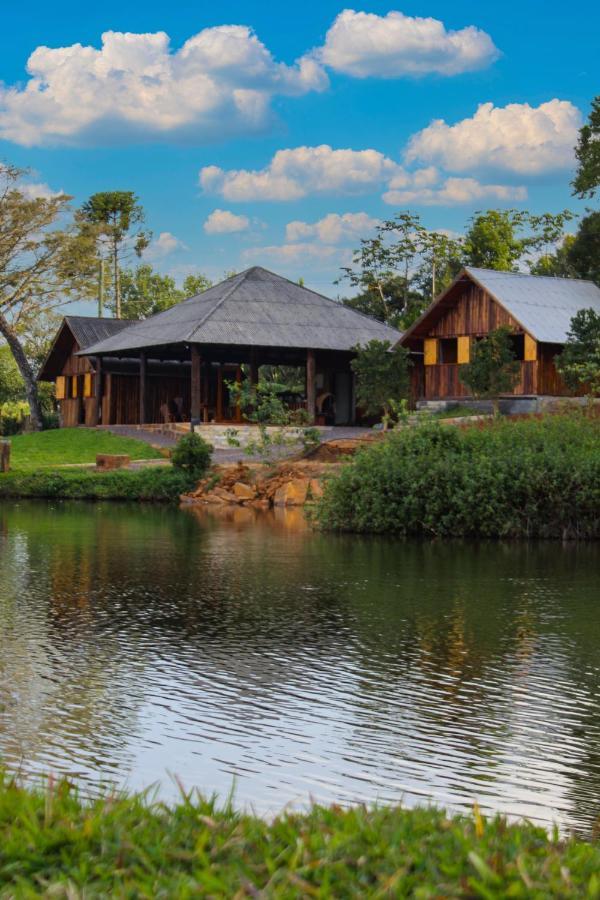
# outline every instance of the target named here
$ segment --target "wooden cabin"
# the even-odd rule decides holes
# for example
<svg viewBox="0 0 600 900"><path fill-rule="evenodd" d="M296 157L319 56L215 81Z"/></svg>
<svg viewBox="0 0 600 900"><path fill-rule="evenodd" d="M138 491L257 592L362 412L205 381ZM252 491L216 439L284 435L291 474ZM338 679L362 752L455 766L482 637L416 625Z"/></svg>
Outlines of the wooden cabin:
<svg viewBox="0 0 600 900"><path fill-rule="evenodd" d="M309 420L318 424L352 424L357 418L351 362L354 348L375 339L397 343L401 333L386 325L260 267L250 268L148 319L135 322L66 316L38 379L55 382L62 426L98 425L158 424L175 421L202 423L241 422L241 412L232 400L228 385L248 377L256 384L261 366L288 366L304 369L303 389L285 399L290 407L306 409Z"/></svg>
<svg viewBox="0 0 600 900"><path fill-rule="evenodd" d="M581 309L593 308L600 314L600 289L590 281L530 275L467 267L463 269L447 290L442 293L401 337L398 343L410 349L414 363L414 399L422 405L430 401L454 401L470 398L470 391L460 380L460 366L469 362L474 342L501 326L511 328L514 355L520 363L520 378L512 393L516 397L563 397L571 394L557 372L554 360L566 341L572 317Z"/></svg>

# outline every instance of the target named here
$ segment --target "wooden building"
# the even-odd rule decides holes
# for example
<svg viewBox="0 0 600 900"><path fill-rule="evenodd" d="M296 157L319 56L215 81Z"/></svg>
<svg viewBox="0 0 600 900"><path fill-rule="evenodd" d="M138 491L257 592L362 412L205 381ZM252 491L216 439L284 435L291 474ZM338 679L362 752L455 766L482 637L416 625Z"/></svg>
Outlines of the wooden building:
<svg viewBox="0 0 600 900"><path fill-rule="evenodd" d="M307 409L309 420L321 424L351 424L357 417L351 362L354 347L376 339L396 343L401 334L394 329L260 267L250 268L146 320L132 322L67 316L38 378L55 382L63 425L151 424L171 421L216 422L240 422L241 413L231 400L228 384L248 377L255 383L263 365L301 367L305 374L303 390L286 398L291 407Z"/></svg>
<svg viewBox="0 0 600 900"><path fill-rule="evenodd" d="M399 343L411 350L415 364L413 383L416 401L466 400L471 394L459 377L460 366L469 362L473 343L501 325L511 329L515 357L520 363L520 378L512 393L517 397L569 396L569 391L556 370L554 359L565 343L572 318L582 308L592 308L600 314L600 290L594 283L579 280L512 273L468 267L463 269L447 290L442 293L401 337Z"/></svg>

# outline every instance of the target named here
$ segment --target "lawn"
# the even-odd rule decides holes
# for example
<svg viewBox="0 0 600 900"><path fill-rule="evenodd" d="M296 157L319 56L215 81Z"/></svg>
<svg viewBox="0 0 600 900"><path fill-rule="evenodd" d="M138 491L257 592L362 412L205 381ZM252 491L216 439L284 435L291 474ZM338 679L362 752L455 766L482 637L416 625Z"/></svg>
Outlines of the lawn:
<svg viewBox="0 0 600 900"><path fill-rule="evenodd" d="M115 454L127 454L134 460L160 458L161 454L145 443L134 439L120 436L107 431L83 428L66 428L19 435L11 437L11 467L13 471L28 472L41 469L74 464L93 464L98 453Z"/></svg>
<svg viewBox="0 0 600 900"><path fill-rule="evenodd" d="M511 824L500 818L485 819L475 806L472 816L451 816L435 809L313 807L301 814L287 812L269 821L249 815L243 815L193 796L182 796L180 803L168 808L138 795L83 801L66 782L51 782L44 790L27 789L0 773L0 896L8 898L154 897L271 898L442 898L500 898L600 897L600 849L597 844L559 836L527 823Z"/></svg>

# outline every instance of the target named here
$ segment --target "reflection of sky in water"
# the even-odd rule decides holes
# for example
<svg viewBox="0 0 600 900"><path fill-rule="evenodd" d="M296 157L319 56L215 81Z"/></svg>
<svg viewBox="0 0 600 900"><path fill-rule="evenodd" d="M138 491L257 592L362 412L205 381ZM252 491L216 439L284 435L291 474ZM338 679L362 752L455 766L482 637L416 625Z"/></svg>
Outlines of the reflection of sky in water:
<svg viewBox="0 0 600 900"><path fill-rule="evenodd" d="M458 808L478 800L484 808L586 828L600 810L600 732L597 594L597 546L425 544L312 534L262 519L231 522L155 507L0 505L0 757L27 772L65 771L91 785L105 780L139 789L158 782L167 798L179 792L169 772L186 786L227 796L235 779L236 802L266 813L313 798L326 802L434 802Z"/></svg>

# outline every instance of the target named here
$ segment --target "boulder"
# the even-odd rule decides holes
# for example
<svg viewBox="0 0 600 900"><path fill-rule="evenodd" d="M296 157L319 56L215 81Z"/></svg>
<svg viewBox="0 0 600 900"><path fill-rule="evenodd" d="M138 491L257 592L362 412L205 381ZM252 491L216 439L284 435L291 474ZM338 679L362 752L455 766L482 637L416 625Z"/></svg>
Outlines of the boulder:
<svg viewBox="0 0 600 900"><path fill-rule="evenodd" d="M309 480L305 478L294 478L277 489L273 501L275 506L303 506L306 502L309 485Z"/></svg>
<svg viewBox="0 0 600 900"><path fill-rule="evenodd" d="M243 501L252 500L255 498L256 494L254 487L243 482L237 481L233 484L232 491L237 499Z"/></svg>

